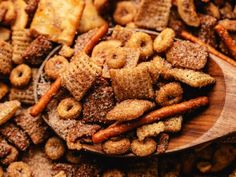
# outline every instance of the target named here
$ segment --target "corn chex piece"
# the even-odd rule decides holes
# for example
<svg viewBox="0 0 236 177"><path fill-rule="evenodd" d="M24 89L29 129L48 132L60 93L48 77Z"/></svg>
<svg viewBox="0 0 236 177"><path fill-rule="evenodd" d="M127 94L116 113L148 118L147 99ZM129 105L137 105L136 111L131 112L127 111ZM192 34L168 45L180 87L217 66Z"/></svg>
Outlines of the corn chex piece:
<svg viewBox="0 0 236 177"><path fill-rule="evenodd" d="M12 38L13 52L12 59L15 64L22 64L24 61L22 55L26 49L30 44L32 40L29 34L29 30L25 29L14 29L12 33Z"/></svg>
<svg viewBox="0 0 236 177"><path fill-rule="evenodd" d="M0 103L0 125L4 124L5 123L11 118L15 115L16 111L18 110L20 106L20 102L16 100L12 101L10 101L2 103Z"/></svg>
<svg viewBox="0 0 236 177"><path fill-rule="evenodd" d="M152 80L147 68L145 67L136 67L134 68L126 68L117 70L113 69L110 70L110 74L112 82L112 86L117 100L120 101L128 99L148 99L153 98L154 94L154 92L152 86Z"/></svg>
<svg viewBox="0 0 236 177"><path fill-rule="evenodd" d="M8 43L4 41L0 41L0 73L5 74L9 74L11 72L12 68L12 46Z"/></svg>
<svg viewBox="0 0 236 177"><path fill-rule="evenodd" d="M171 5L172 1L170 0L155 0L157 1L151 0L142 0L141 4L136 17L135 20L135 24L139 27L149 28L158 30L159 31L163 30L167 25L168 23Z"/></svg>
<svg viewBox="0 0 236 177"><path fill-rule="evenodd" d="M78 52L71 60L71 63L68 64L64 72L61 73L61 75L62 85L69 90L72 95L78 100L76 101L80 101L84 95L91 86L95 80L97 76L101 75L101 68L99 67L95 64L91 62L89 58L86 54L82 52Z"/></svg>

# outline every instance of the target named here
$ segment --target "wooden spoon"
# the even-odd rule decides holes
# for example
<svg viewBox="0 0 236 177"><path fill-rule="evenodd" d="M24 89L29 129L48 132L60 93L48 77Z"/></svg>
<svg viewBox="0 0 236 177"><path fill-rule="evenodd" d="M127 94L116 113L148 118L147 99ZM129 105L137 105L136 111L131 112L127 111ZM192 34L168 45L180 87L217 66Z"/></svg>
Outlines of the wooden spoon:
<svg viewBox="0 0 236 177"><path fill-rule="evenodd" d="M186 121L183 125L183 130L177 135L171 138L168 149L166 153L174 152L177 151L196 146L197 145L211 141L230 134L236 132L236 67L234 67L228 63L213 55L210 55L208 66L208 73L216 79L216 83L212 90L208 94L210 104L208 108L202 111L198 114L191 117L187 117ZM94 145L83 145L83 149L89 151L105 155L102 149L101 144L96 144ZM37 91L37 85L36 83L35 91L36 101L38 100ZM135 155L131 154L122 155L122 157L129 157ZM44 63L40 69L42 75L43 68ZM59 136L63 136L57 130L56 132ZM48 122L47 117L44 121Z"/></svg>

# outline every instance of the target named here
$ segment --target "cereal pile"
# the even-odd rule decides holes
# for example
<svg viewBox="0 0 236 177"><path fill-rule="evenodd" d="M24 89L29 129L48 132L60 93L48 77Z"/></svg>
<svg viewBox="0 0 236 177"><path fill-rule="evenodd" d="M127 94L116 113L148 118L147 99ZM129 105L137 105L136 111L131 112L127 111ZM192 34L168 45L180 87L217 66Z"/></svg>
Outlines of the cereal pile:
<svg viewBox="0 0 236 177"><path fill-rule="evenodd" d="M124 165L112 158L96 157L92 154L84 154L83 150L97 148L104 154L108 156L118 156L129 155L141 157L150 156L154 154L164 154L168 149L168 145L172 137L180 134L189 112L197 111L202 107L206 108L211 103L203 90L211 91L217 80L208 73L209 48L209 44L229 57L236 59L236 45L234 40L236 28L236 5L234 1L204 0L195 2L191 0L133 0L129 1L85 0L6 0L0 2L0 176L19 177L81 177L92 176L96 177L141 176L147 177L152 176L195 176L220 172L234 177L236 167L230 163L235 162L236 150L234 144L215 144L184 153L179 153L178 157L164 156L159 159L155 158L138 160L127 160ZM185 36L190 32L204 42L204 46L194 42L192 34L189 38ZM160 31L158 35L148 31L137 29L144 28L155 31ZM188 93L197 91L199 94L189 97ZM39 78L44 79L45 83L39 83ZM181 40L176 37L187 38L188 40ZM51 52L57 47L57 51Z"/></svg>

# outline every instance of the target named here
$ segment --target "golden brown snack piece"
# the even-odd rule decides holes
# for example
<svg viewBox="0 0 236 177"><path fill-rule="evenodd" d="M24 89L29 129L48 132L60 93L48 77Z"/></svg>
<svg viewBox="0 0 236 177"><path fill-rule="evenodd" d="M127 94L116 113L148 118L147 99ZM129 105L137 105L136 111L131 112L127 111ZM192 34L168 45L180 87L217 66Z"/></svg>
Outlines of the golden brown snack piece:
<svg viewBox="0 0 236 177"><path fill-rule="evenodd" d="M15 100L14 101L10 101L2 103L0 103L0 125L4 124L5 123L14 116L16 112L20 107L20 105L21 105L19 101Z"/></svg>
<svg viewBox="0 0 236 177"><path fill-rule="evenodd" d="M59 55L64 56L62 57L68 58L72 57L74 54L74 49L73 49L66 45L63 45L60 51L59 50Z"/></svg>
<svg viewBox="0 0 236 177"><path fill-rule="evenodd" d="M102 146L103 150L106 154L113 155L117 155L124 154L128 152L130 148L130 140L127 138L121 138L123 139L113 140L109 140L103 143Z"/></svg>
<svg viewBox="0 0 236 177"><path fill-rule="evenodd" d="M118 169L109 169L104 172L103 173L102 177L125 177L125 173L122 171Z"/></svg>
<svg viewBox="0 0 236 177"><path fill-rule="evenodd" d="M14 162L9 165L7 169L7 173L9 177L31 177L31 173L32 174L29 166L25 163L21 161L17 161L19 162Z"/></svg>
<svg viewBox="0 0 236 177"><path fill-rule="evenodd" d="M161 132L164 132L165 128L165 126L163 122L161 120L161 122L145 125L142 126L138 128L137 129L136 133L139 141L143 141L145 138L158 136Z"/></svg>
<svg viewBox="0 0 236 177"><path fill-rule="evenodd" d="M160 87L161 88L157 91L156 92L156 103L157 103L162 106L166 106L178 103L182 100L183 96L183 90L180 84L176 82L172 82Z"/></svg>
<svg viewBox="0 0 236 177"><path fill-rule="evenodd" d="M206 13L211 16L215 17L217 19L221 18L220 17L220 15L219 6L216 5L212 2L207 3L205 6L204 5Z"/></svg>
<svg viewBox="0 0 236 177"><path fill-rule="evenodd" d="M229 34L228 31L221 25L219 24L215 26L215 29L218 34L223 41L225 45L226 45L234 59L236 59L236 43Z"/></svg>
<svg viewBox="0 0 236 177"><path fill-rule="evenodd" d="M134 32L135 34L134 30L128 28L122 27L118 25L116 25L113 29L113 31L111 37L112 40L117 40L121 42L122 44L122 46L126 44L127 42L131 37Z"/></svg>
<svg viewBox="0 0 236 177"><path fill-rule="evenodd" d="M76 176L76 174L77 166L76 166L72 164L62 163L55 163L52 168L54 174L61 174L59 173L63 174L64 172L65 176L68 177L72 177ZM62 171L63 173L61 173Z"/></svg>
<svg viewBox="0 0 236 177"><path fill-rule="evenodd" d="M11 147L10 146L5 139L2 138L4 137L0 137L0 157L1 159L6 157L6 156L10 154L11 150Z"/></svg>
<svg viewBox="0 0 236 177"><path fill-rule="evenodd" d="M107 62L108 67L112 69L118 69L123 68L126 63L126 57L123 51L118 49L121 49L119 48L113 48L115 49L111 49L108 55Z"/></svg>
<svg viewBox="0 0 236 177"><path fill-rule="evenodd" d="M186 68L195 70L199 70L204 68L207 62L208 54L207 49L204 47L194 43L187 41L176 41L170 49L166 54L166 58L168 62L170 62L173 66Z"/></svg>
<svg viewBox="0 0 236 177"><path fill-rule="evenodd" d="M83 104L83 116L82 120L86 123L100 123L107 124L111 122L111 121L106 119L106 115L115 105L115 99L113 90L108 81L102 78L97 78L93 86L88 94L85 98Z"/></svg>
<svg viewBox="0 0 236 177"><path fill-rule="evenodd" d="M161 119L177 115L180 115L185 113L189 111L192 111L200 107L205 106L209 104L209 101L207 97L199 97L194 99L177 104L161 108L157 110L153 111L142 118L134 122L130 123L131 122L111 126L105 129L101 130L92 136L92 139L94 143L98 143L102 142L108 138L118 136L128 131L130 131L134 129L143 125L153 123L161 120Z"/></svg>
<svg viewBox="0 0 236 177"><path fill-rule="evenodd" d="M30 38L29 30L22 28L24 29L13 29L12 34L12 40L13 52L12 59L15 64L21 64L25 61L24 60L22 56L26 49L30 44L32 40L31 36Z"/></svg>
<svg viewBox="0 0 236 177"><path fill-rule="evenodd" d="M186 84L192 87L200 88L203 87L214 84L216 80L208 74L202 72L190 70L188 69L182 69L174 68L170 70L168 74L174 78L176 80Z"/></svg>
<svg viewBox="0 0 236 177"><path fill-rule="evenodd" d="M11 34L11 30L7 28L3 27L0 27L0 40L7 41L10 39Z"/></svg>
<svg viewBox="0 0 236 177"><path fill-rule="evenodd" d="M13 24L15 20L17 15L15 7L13 2L9 0L5 1L1 1L0 4L0 10L1 8L0 15L0 22L4 22L2 23L9 25Z"/></svg>
<svg viewBox="0 0 236 177"><path fill-rule="evenodd" d="M174 30L170 28L167 28L163 30L155 39L153 45L154 50L158 53L160 53L164 52L172 46L174 42L175 34Z"/></svg>
<svg viewBox="0 0 236 177"><path fill-rule="evenodd" d="M164 121L164 126L165 126L164 130L165 132L169 132L173 133L178 132L180 131L182 127L183 117L181 116L175 116L177 117L173 117L168 119Z"/></svg>
<svg viewBox="0 0 236 177"><path fill-rule="evenodd" d="M200 20L196 11L196 9L194 4L194 0L177 0L177 2L178 12L180 16L185 23L190 26L197 27L200 25Z"/></svg>
<svg viewBox="0 0 236 177"><path fill-rule="evenodd" d="M63 155L65 151L65 147L64 142L60 139L56 137L53 137L49 138L45 145L45 152L48 157L53 160L57 160L61 158Z"/></svg>
<svg viewBox="0 0 236 177"><path fill-rule="evenodd" d="M209 173L210 172L212 168L212 164L210 162L206 161L201 161L199 162L198 162L196 166L198 170L202 173Z"/></svg>
<svg viewBox="0 0 236 177"><path fill-rule="evenodd" d="M95 28L103 26L106 22L98 13L94 5L92 0L85 0L85 7L83 11L81 19L79 25L78 31L81 33L83 33Z"/></svg>
<svg viewBox="0 0 236 177"><path fill-rule="evenodd" d="M54 177L67 177L66 173L64 171L60 171L60 172L53 176Z"/></svg>
<svg viewBox="0 0 236 177"><path fill-rule="evenodd" d="M72 60L67 66L64 72L61 73L61 77L62 85L63 86L68 89L77 101L80 101L84 95L91 86L95 80L97 76L101 75L101 68L99 67L95 64L89 61L89 57L84 53L82 52L78 52L72 59Z"/></svg>
<svg viewBox="0 0 236 177"><path fill-rule="evenodd" d="M223 26L226 30L234 32L236 31L236 20L224 19L222 21L221 19L218 23Z"/></svg>
<svg viewBox="0 0 236 177"><path fill-rule="evenodd" d="M117 100L122 101L128 99L148 99L153 98L154 94L154 92L152 86L152 80L148 72L148 69L144 67L137 67L133 68L128 68L117 70L112 69L110 70L110 74L112 82L112 86Z"/></svg>
<svg viewBox="0 0 236 177"><path fill-rule="evenodd" d="M149 28L154 29L159 31L164 29L167 26L168 22L171 5L171 0L154 1L152 0L143 0L140 5L137 15L135 19L135 24L139 27Z"/></svg>
<svg viewBox="0 0 236 177"><path fill-rule="evenodd" d="M65 119L74 119L78 118L82 110L82 105L73 98L72 97L70 98L66 98L62 100L59 104L57 108L58 113L60 117L60 118Z"/></svg>
<svg viewBox="0 0 236 177"><path fill-rule="evenodd" d="M10 154L8 154L5 158L1 159L1 163L5 165L8 165L17 160L19 154L18 150L14 147L10 145L9 144L10 150Z"/></svg>
<svg viewBox="0 0 236 177"><path fill-rule="evenodd" d="M116 4L116 8L114 14L113 13L113 17L115 21L115 22L121 25L125 25L128 24L128 23L133 21L135 16L136 16L137 10L135 2L131 1L121 1Z"/></svg>
<svg viewBox="0 0 236 177"><path fill-rule="evenodd" d="M7 85L1 82L0 83L0 100L7 94L9 90Z"/></svg>
<svg viewBox="0 0 236 177"><path fill-rule="evenodd" d="M38 65L42 63L47 55L48 55L51 50L53 46L52 47L52 42L48 40L47 39L45 36L38 36L26 49L22 56L25 61L25 62L29 63L33 65Z"/></svg>
<svg viewBox="0 0 236 177"><path fill-rule="evenodd" d="M224 19L228 19L226 18L230 19L234 19L236 14L233 12L233 7L231 3L226 1L221 2L223 3L223 5L220 9L221 18Z"/></svg>
<svg viewBox="0 0 236 177"><path fill-rule="evenodd" d="M15 0L14 2L14 6L16 10L17 15L14 23L12 27L12 29L24 29L26 26L28 22L28 15L25 10L25 9L27 5L25 1L23 0Z"/></svg>
<svg viewBox="0 0 236 177"><path fill-rule="evenodd" d="M132 141L131 146L131 150L134 154L138 156L143 157L153 154L156 150L156 143L153 139L149 138L145 139L144 141L140 141L136 139Z"/></svg>
<svg viewBox="0 0 236 177"><path fill-rule="evenodd" d="M9 78L12 85L16 87L23 87L29 84L30 80L31 80L32 74L31 68L27 65L25 64L21 64L16 67L11 71L10 78Z"/></svg>
<svg viewBox="0 0 236 177"><path fill-rule="evenodd" d="M155 105L155 104L149 101L145 100L141 100L133 99L134 100L129 99L121 102L116 105L112 110L107 113L106 118L106 119L111 120L122 121L126 121L136 119L143 115L146 111L148 111L154 107Z"/></svg>
<svg viewBox="0 0 236 177"><path fill-rule="evenodd" d="M22 131L19 127L12 123L9 123L5 124L1 127L0 132L8 141L16 146L19 150L24 151L29 147L30 143L30 142L27 136L24 131Z"/></svg>
<svg viewBox="0 0 236 177"><path fill-rule="evenodd" d="M69 63L67 59L62 56L58 55L55 56L49 59L46 63L44 68L45 72L46 75L50 78L54 80L56 80L60 75L60 71L61 73L64 69L65 71L66 66Z"/></svg>
<svg viewBox="0 0 236 177"><path fill-rule="evenodd" d="M12 69L12 46L8 43L4 41L0 41L0 73L5 75L10 73Z"/></svg>
<svg viewBox="0 0 236 177"><path fill-rule="evenodd" d="M40 0L38 7L33 19L32 24L31 22L30 32L35 35L45 35L52 41L68 45L70 45L73 41L75 34L80 22L81 17L84 7L84 1L80 0L74 0L56 1L44 0ZM58 25L53 25L56 24Z"/></svg>
<svg viewBox="0 0 236 177"><path fill-rule="evenodd" d="M27 5L25 9L26 12L30 18L31 21L37 9L38 5L38 4L40 0L28 0Z"/></svg>
<svg viewBox="0 0 236 177"><path fill-rule="evenodd" d="M169 135L165 133L161 133L160 138L159 136L159 140L157 146L157 154L161 154L165 152L168 148L169 139Z"/></svg>
<svg viewBox="0 0 236 177"><path fill-rule="evenodd" d="M172 67L170 63L169 63L164 59L158 56L155 56L151 62L151 68L149 69L149 73L150 72L152 77L155 77L154 80L157 80L159 75L159 74L163 77L165 78L168 77L168 72Z"/></svg>
<svg viewBox="0 0 236 177"><path fill-rule="evenodd" d="M33 117L30 114L30 108L22 110L17 116L16 116L14 120L18 126L22 128L29 136L34 144L39 144L43 142L48 136L48 127L43 120L41 116Z"/></svg>
<svg viewBox="0 0 236 177"><path fill-rule="evenodd" d="M153 42L151 36L148 35L148 34L141 32L137 32L133 34L132 35L130 39L129 39L127 43L127 47L138 49L140 52L140 57L144 60L145 60L150 56L153 54Z"/></svg>

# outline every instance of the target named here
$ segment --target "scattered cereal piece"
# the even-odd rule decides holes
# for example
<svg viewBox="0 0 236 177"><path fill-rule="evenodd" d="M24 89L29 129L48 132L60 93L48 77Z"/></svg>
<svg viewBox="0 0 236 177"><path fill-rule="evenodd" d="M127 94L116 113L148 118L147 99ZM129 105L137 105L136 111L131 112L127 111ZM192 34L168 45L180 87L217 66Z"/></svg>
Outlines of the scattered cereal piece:
<svg viewBox="0 0 236 177"><path fill-rule="evenodd" d="M14 116L16 112L20 107L20 105L21 105L19 101L15 100L14 101L10 101L2 103L0 103L0 125L4 124L5 123Z"/></svg>
<svg viewBox="0 0 236 177"><path fill-rule="evenodd" d="M5 158L9 153L10 155L11 150L10 146L7 142L6 140L1 137L0 138L0 158Z"/></svg>
<svg viewBox="0 0 236 177"><path fill-rule="evenodd" d="M136 139L132 141L131 145L131 149L134 154L138 156L142 157L150 155L156 151L156 143L153 139L149 138L145 139L144 141L140 141Z"/></svg>
<svg viewBox="0 0 236 177"><path fill-rule="evenodd" d="M66 45L63 45L60 51L59 50L59 55L64 56L62 57L68 58L72 57L74 53L74 49L73 49Z"/></svg>
<svg viewBox="0 0 236 177"><path fill-rule="evenodd" d="M117 40L121 42L123 46L124 45L127 43L127 42L131 37L133 33L136 33L131 29L122 27L118 25L116 25L113 29L113 31L111 37L112 40Z"/></svg>
<svg viewBox="0 0 236 177"><path fill-rule="evenodd" d="M223 26L223 27L229 31L235 32L236 30L236 20L224 19L225 20L220 20L218 23Z"/></svg>
<svg viewBox="0 0 236 177"><path fill-rule="evenodd" d="M157 154L161 154L165 152L168 148L169 139L169 135L165 133L161 133L160 136L157 146Z"/></svg>
<svg viewBox="0 0 236 177"><path fill-rule="evenodd" d="M1 1L0 5L0 9L1 9L3 14L1 16L1 22L2 22L7 25L11 25L15 22L17 15L17 13L14 2L10 1Z"/></svg>
<svg viewBox="0 0 236 177"><path fill-rule="evenodd" d="M220 19L220 15L219 6L215 5L215 3L211 2L210 2L206 4L205 7L206 14L207 14L216 18L216 19Z"/></svg>
<svg viewBox="0 0 236 177"><path fill-rule="evenodd" d="M72 164L62 163L57 163L55 164L54 164L52 168L55 174L60 174L62 172L64 173L66 177L74 177L76 174L75 175L77 168L76 166Z"/></svg>
<svg viewBox="0 0 236 177"><path fill-rule="evenodd" d="M106 170L103 174L102 177L125 177L125 173L122 171L118 169L108 169L110 170Z"/></svg>
<svg viewBox="0 0 236 177"><path fill-rule="evenodd" d="M182 127L183 117L181 116L176 116L178 117L173 117L168 119L164 121L165 129L164 127L165 131L166 132L171 132L173 133L178 132L180 131Z"/></svg>
<svg viewBox="0 0 236 177"><path fill-rule="evenodd" d="M0 100L7 94L9 90L7 85L1 82L0 83Z"/></svg>
<svg viewBox="0 0 236 177"><path fill-rule="evenodd" d="M103 143L102 146L103 150L106 154L113 155L123 154L127 153L130 148L130 140L127 138L122 138L124 139L113 140L109 140Z"/></svg>
<svg viewBox="0 0 236 177"><path fill-rule="evenodd" d="M154 107L155 105L155 104L149 101L145 100L138 100L134 99L134 100L129 99L121 102L116 105L112 110L107 113L106 117L108 120L125 121L136 119L143 115L146 111L148 111Z"/></svg>
<svg viewBox="0 0 236 177"><path fill-rule="evenodd" d="M5 75L10 73L12 69L12 46L8 43L4 41L0 41L0 73L5 74Z"/></svg>
<svg viewBox="0 0 236 177"><path fill-rule="evenodd" d="M57 160L61 158L63 155L65 151L65 147L64 142L60 139L56 137L53 137L49 138L45 145L45 152L48 157L53 160Z"/></svg>
<svg viewBox="0 0 236 177"><path fill-rule="evenodd" d="M112 82L112 86L115 93L116 98L118 101L122 101L128 99L148 99L153 98L154 94L152 86L152 80L147 68L143 67L137 67L133 68L128 68L116 70L112 69L110 70L110 74Z"/></svg>
<svg viewBox="0 0 236 177"><path fill-rule="evenodd" d="M144 125L141 127L137 128L137 136L139 140L139 141L143 141L146 138L150 137L154 137L158 135L165 130L165 126L163 122L157 122L159 123L147 124L149 125Z"/></svg>
<svg viewBox="0 0 236 177"><path fill-rule="evenodd" d="M10 27L14 30L15 29L22 29L26 28L28 21L28 16L25 10L25 9L27 5L25 1L23 0L16 0L14 1L14 5L16 12L16 18L14 24Z"/></svg>
<svg viewBox="0 0 236 177"><path fill-rule="evenodd" d="M9 144L10 150L10 154L8 154L5 158L1 159L1 163L5 165L7 165L11 164L11 163L16 161L19 155L19 154L18 150L14 147L10 145Z"/></svg>
<svg viewBox="0 0 236 177"><path fill-rule="evenodd" d="M149 28L154 29L159 31L164 29L167 26L170 12L171 4L172 1L170 0L155 1L151 0L143 0L140 5L137 15L135 19L135 24L139 27Z"/></svg>
<svg viewBox="0 0 236 177"><path fill-rule="evenodd" d="M98 165L94 162L86 162L82 164L78 167L78 168L76 172L76 175L74 176L79 177L84 177L88 176L88 177L92 176L96 177L100 176L101 170Z"/></svg>
<svg viewBox="0 0 236 177"><path fill-rule="evenodd" d="M175 41L174 44L166 54L167 61L171 63L173 66L186 68L195 70L199 70L204 68L207 62L208 54L208 53L205 47L199 45L188 41Z"/></svg>
<svg viewBox="0 0 236 177"><path fill-rule="evenodd" d="M10 38L11 34L11 30L7 28L3 27L0 27L0 40L4 41L8 41Z"/></svg>
<svg viewBox="0 0 236 177"><path fill-rule="evenodd" d="M21 161L17 161L19 162L14 162L9 165L7 169L7 172L9 177L31 177L31 173L32 174L29 166L25 163Z"/></svg>

